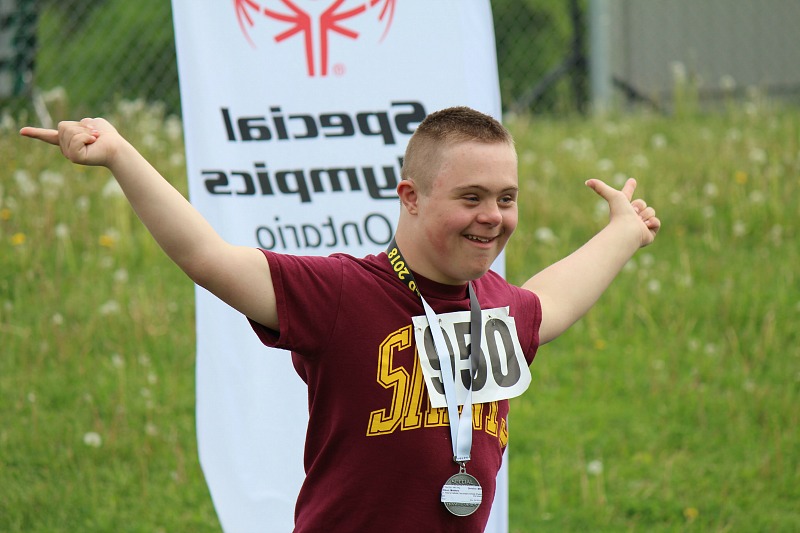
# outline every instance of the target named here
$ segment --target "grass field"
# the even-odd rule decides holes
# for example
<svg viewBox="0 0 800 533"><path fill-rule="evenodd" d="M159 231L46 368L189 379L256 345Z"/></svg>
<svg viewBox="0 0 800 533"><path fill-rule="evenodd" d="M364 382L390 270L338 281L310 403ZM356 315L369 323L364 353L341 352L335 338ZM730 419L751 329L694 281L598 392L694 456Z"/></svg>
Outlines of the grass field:
<svg viewBox="0 0 800 533"><path fill-rule="evenodd" d="M516 283L573 250L605 223L603 204L582 182L592 176L620 185L629 174L639 179L641 195L657 208L664 225L654 245L639 252L590 314L557 341L541 348L532 368L534 383L525 396L512 402L511 439L511 532L641 531L800 532L800 235L800 109L754 100L710 113L681 109L672 117L640 113L600 119L529 119L510 122L520 152L521 224L507 253L508 277ZM52 148L17 137L18 124L6 119L0 126L0 531L17 532L211 532L220 530L197 460L194 426L193 286L160 252L120 196L107 171L71 166ZM182 192L186 189L180 124L153 107L124 102L111 119Z"/></svg>

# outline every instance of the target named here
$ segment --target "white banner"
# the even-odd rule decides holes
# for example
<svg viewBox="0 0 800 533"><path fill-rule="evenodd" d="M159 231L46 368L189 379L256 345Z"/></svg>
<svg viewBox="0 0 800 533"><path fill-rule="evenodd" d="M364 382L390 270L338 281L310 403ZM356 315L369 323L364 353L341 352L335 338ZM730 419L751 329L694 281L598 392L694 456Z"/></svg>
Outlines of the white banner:
<svg viewBox="0 0 800 533"><path fill-rule="evenodd" d="M490 1L436 0L240 0L217 2L172 1L173 6L191 201L228 242L302 255L326 255L340 250L356 256L383 251L393 234L398 207L395 191L405 144L418 123L430 112L454 105L466 105L500 118L500 105ZM197 425L200 460L224 531L231 532L292 531L295 499L303 479L303 451L307 414L306 386L295 373L288 353L263 347L245 319L202 289L197 289ZM507 472L504 466L499 477L497 495L487 531L507 532ZM502 257L494 269L502 271Z"/></svg>

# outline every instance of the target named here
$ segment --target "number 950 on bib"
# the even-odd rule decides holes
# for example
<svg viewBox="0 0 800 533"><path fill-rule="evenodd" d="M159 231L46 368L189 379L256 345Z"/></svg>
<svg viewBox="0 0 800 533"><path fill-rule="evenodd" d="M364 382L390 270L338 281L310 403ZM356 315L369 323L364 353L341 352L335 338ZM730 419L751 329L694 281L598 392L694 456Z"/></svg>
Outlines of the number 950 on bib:
<svg viewBox="0 0 800 533"><path fill-rule="evenodd" d="M514 318L509 316L507 307L481 310L482 326L481 347L472 382L473 403L483 403L512 398L520 395L530 386L531 374L519 341ZM470 358L470 315L468 310L438 315L453 370L458 405L463 405L470 382L471 363ZM439 362L430 328L426 316L413 316L415 340L428 393L433 407L446 407L446 403Z"/></svg>

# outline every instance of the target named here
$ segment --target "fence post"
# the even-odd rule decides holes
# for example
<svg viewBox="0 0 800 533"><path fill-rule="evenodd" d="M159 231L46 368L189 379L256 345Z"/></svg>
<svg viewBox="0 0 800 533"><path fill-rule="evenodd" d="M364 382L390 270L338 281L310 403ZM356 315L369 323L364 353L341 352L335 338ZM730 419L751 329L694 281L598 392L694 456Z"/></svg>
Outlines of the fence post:
<svg viewBox="0 0 800 533"><path fill-rule="evenodd" d="M602 113L610 108L612 104L612 80L610 64L610 18L608 0L590 0L589 11L590 44L589 65L592 107L594 112Z"/></svg>
<svg viewBox="0 0 800 533"><path fill-rule="evenodd" d="M0 0L0 99L31 95L32 82L36 49L36 29L37 15L36 0Z"/></svg>

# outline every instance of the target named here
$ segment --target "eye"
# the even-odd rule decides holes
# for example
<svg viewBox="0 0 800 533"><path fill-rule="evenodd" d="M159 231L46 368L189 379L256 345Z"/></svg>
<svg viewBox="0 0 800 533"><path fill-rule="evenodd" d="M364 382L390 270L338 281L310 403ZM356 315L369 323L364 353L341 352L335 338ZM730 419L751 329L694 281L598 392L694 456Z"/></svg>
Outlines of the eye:
<svg viewBox="0 0 800 533"><path fill-rule="evenodd" d="M499 199L498 203L503 206L510 206L514 204L516 200L515 196L508 195L504 196Z"/></svg>
<svg viewBox="0 0 800 533"><path fill-rule="evenodd" d="M468 202L475 203L480 201L479 197L476 195L474 195L470 194L472 195L466 195L462 198Z"/></svg>

